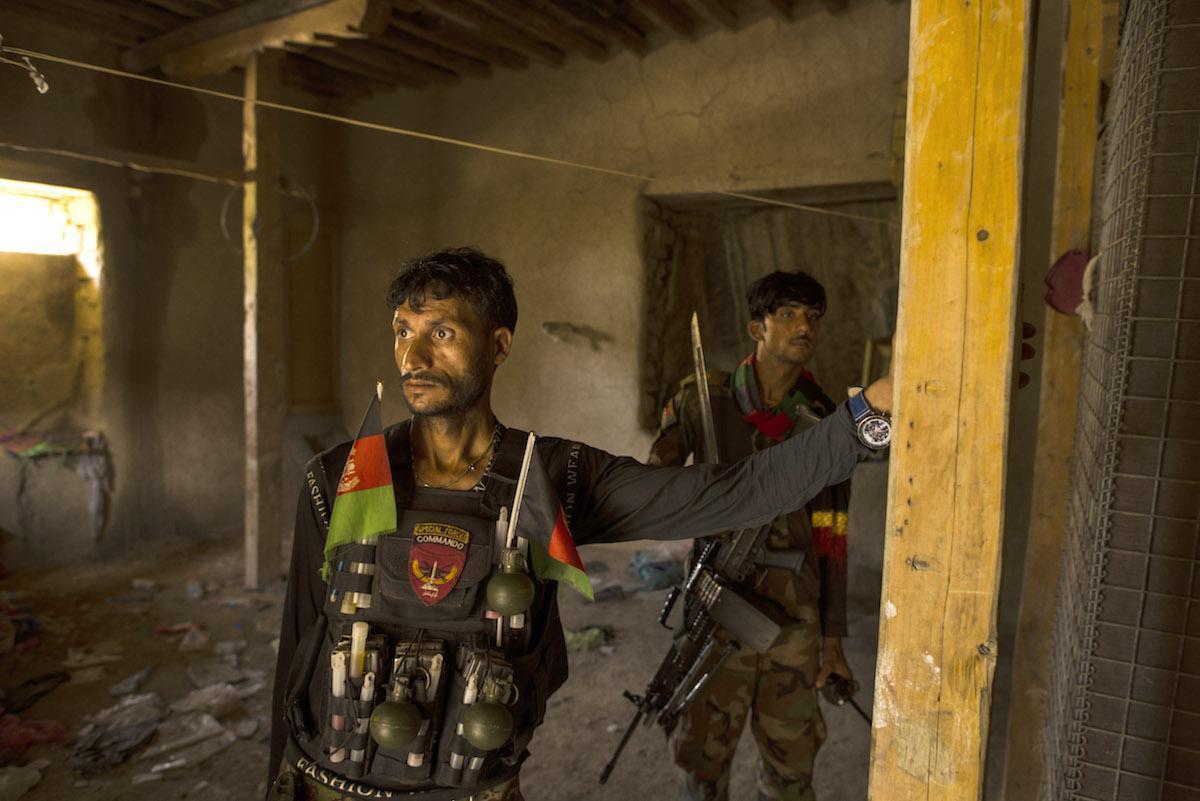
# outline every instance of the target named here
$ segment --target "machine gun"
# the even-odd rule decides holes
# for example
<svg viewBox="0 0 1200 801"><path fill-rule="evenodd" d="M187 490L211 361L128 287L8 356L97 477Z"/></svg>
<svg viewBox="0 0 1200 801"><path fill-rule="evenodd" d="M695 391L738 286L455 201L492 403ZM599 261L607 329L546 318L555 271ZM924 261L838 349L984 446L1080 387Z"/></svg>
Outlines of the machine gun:
<svg viewBox="0 0 1200 801"><path fill-rule="evenodd" d="M656 722L669 732L673 729L683 709L691 702L732 653L745 646L763 654L773 645L782 627L745 597L738 587L757 566L784 568L799 574L804 562L804 551L767 551L765 547L771 523L725 536L704 539L697 558L682 588L676 587L670 591L658 619L664 627L678 598L685 597L683 635L678 637L641 696L625 691L624 696L638 708L599 780L604 785L640 722L649 727ZM692 316L692 343L704 439L700 461L718 461L718 454L697 316Z"/></svg>

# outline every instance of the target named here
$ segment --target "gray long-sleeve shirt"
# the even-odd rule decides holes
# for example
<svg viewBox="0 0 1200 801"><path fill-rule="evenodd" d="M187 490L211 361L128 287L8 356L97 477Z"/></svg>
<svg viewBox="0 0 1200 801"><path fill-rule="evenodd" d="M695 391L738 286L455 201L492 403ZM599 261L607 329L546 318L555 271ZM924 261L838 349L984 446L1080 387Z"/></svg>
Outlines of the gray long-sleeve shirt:
<svg viewBox="0 0 1200 801"><path fill-rule="evenodd" d="M851 418L844 404L822 422L776 446L730 464L705 464L686 467L645 465L630 457L619 457L581 443L547 436L537 439L538 452L560 497L576 544L654 539L687 539L768 523L780 514L800 508L825 487L848 479L856 465L869 451L858 441ZM300 638L319 616L326 589L320 577L325 535L321 505L329 497L327 476L337 477L348 453L350 442L322 454L326 476L313 477L321 491L315 494L309 486L301 493L281 630L272 709L270 780L276 775L288 732L283 710L284 686ZM413 493L407 443L408 423L388 429L389 453L398 503L402 505Z"/></svg>

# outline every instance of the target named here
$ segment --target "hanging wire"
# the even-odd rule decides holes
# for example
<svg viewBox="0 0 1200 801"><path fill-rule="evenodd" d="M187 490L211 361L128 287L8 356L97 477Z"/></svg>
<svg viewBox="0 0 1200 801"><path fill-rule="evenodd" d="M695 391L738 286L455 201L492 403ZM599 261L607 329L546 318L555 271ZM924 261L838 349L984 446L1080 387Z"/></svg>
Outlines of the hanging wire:
<svg viewBox="0 0 1200 801"><path fill-rule="evenodd" d="M560 166L647 183L660 180L654 176L547 156L404 128L262 99L249 100L241 95L186 84L26 49L8 48L7 52L76 68L177 89L242 104L251 102L260 107L332 122L354 127L494 154ZM739 192L714 190L710 194L767 205L868 222L894 227L896 222L890 220Z"/></svg>

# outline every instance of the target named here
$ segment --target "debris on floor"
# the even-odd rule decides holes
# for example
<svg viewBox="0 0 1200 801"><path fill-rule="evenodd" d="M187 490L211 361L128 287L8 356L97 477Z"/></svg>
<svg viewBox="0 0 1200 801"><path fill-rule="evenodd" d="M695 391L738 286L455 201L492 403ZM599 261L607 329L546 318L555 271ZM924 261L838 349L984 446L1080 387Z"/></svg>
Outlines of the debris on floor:
<svg viewBox="0 0 1200 801"><path fill-rule="evenodd" d="M564 633L567 647L569 651L593 651L601 648L611 642L615 635L613 628L605 625L588 625L578 629L567 629Z"/></svg>
<svg viewBox="0 0 1200 801"><path fill-rule="evenodd" d="M0 765L15 759L19 759L30 746L59 742L64 738L66 730L62 723L55 720L22 720L17 714L5 714L0 717Z"/></svg>
<svg viewBox="0 0 1200 801"><path fill-rule="evenodd" d="M117 801L136 795L157 798L253 798L265 795L270 686L283 585L231 595L241 578L237 547L204 552L195 560L170 556L65 568L40 576L21 576L0 598L0 651L13 668L0 675L0 801L56 801L72 798Z"/></svg>
<svg viewBox="0 0 1200 801"><path fill-rule="evenodd" d="M15 688L4 692L0 704L8 713L20 713L32 706L43 697L71 678L69 673L61 671L47 673L28 679Z"/></svg>
<svg viewBox="0 0 1200 801"><path fill-rule="evenodd" d="M682 582L684 577L683 562L677 558L667 557L657 553L642 551L637 551L631 556L630 565L641 580L643 589L649 591L660 590Z"/></svg>
<svg viewBox="0 0 1200 801"><path fill-rule="evenodd" d="M22 767L11 766L0 769L0 801L16 801L27 793L41 781L43 772L52 765L51 761L43 758Z"/></svg>
<svg viewBox="0 0 1200 801"><path fill-rule="evenodd" d="M147 666L130 676L116 683L109 687L109 694L115 697L119 697L131 694L137 691L145 682L149 678L151 671L151 667Z"/></svg>

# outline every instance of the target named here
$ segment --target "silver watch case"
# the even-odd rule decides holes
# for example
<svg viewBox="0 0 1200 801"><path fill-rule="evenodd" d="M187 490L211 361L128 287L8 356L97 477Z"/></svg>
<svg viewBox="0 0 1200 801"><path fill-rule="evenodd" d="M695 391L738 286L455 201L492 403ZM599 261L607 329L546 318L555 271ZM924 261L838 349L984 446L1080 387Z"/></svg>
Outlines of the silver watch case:
<svg viewBox="0 0 1200 801"><path fill-rule="evenodd" d="M892 433L892 425L890 419L882 415L872 413L861 419L857 424L857 435L861 442L869 448L880 450L889 446Z"/></svg>

